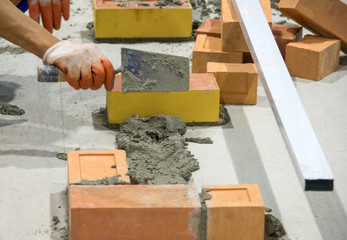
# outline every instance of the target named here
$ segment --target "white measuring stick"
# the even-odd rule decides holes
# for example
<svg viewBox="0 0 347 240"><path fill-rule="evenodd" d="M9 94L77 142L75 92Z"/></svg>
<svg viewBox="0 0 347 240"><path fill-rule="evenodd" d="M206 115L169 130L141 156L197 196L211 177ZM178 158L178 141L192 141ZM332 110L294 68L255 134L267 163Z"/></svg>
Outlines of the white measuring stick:
<svg viewBox="0 0 347 240"><path fill-rule="evenodd" d="M334 177L308 118L298 94L275 41L271 30L258 0L230 0L233 5L241 26L244 35L263 85L279 127L300 180L303 185L305 190L316 190L320 191L333 190L333 185Z"/></svg>

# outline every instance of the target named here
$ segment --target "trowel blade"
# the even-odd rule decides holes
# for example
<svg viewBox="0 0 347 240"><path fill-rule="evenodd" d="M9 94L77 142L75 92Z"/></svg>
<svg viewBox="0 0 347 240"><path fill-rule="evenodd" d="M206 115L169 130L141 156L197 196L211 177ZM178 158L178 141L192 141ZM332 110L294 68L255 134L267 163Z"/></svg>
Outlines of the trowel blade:
<svg viewBox="0 0 347 240"><path fill-rule="evenodd" d="M123 68L122 75L122 92L164 92L185 91L189 91L189 59L184 57L170 55L144 51L122 48L121 51L121 63Z"/></svg>

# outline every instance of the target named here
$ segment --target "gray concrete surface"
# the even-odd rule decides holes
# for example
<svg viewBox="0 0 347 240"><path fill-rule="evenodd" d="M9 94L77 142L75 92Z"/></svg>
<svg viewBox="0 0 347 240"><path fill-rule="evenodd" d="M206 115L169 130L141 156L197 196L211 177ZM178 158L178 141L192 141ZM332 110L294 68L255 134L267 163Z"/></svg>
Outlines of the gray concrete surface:
<svg viewBox="0 0 347 240"><path fill-rule="evenodd" d="M188 130L186 137L211 137L215 144L209 145L189 144L189 148L199 160L202 169L194 173L192 182L199 186L203 184L224 184L255 183L259 184L266 206L272 208L275 216L281 218L290 239L303 240L347 240L347 189L344 185L347 181L347 112L345 104L347 100L347 55L342 55L339 69L322 80L318 82L297 78L293 79L318 138L335 176L335 190L331 192L303 192L261 84L258 89L258 104L254 106L227 106L232 122L222 127L195 127ZM84 149L114 149L115 133L99 124L92 112L105 106L105 90L93 91L75 91L65 83L36 83L36 66L41 63L40 59L28 53L15 54L4 51L0 56L0 102L15 104L25 109L26 113L21 116L0 116L0 240L53 240L64 239L67 227L66 178L66 162L55 158L56 153L73 150L77 147ZM92 3L81 0L73 0L71 20L62 24L62 30L54 34L60 38L71 36L70 40L76 42L92 42L92 32L85 27L92 19ZM139 44L99 44L100 48L117 68L120 64L120 47L127 47L191 57L193 42L167 44L154 42ZM0 51L12 45L0 38ZM52 220L53 216L58 216L60 220L55 231Z"/></svg>

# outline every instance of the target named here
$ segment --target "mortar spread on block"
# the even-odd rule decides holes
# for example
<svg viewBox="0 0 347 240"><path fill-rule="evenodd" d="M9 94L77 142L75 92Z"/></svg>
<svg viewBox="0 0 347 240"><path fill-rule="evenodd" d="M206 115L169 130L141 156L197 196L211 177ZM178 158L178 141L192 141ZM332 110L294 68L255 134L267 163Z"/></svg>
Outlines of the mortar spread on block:
<svg viewBox="0 0 347 240"><path fill-rule="evenodd" d="M136 116L125 121L120 125L120 131L116 136L116 143L119 149L124 149L127 154L128 169L131 183L136 184L186 184L189 180L193 171L199 170L199 163L186 148L186 144L183 136L186 131L186 126L182 120L178 117L163 115L159 115L147 118L141 118Z"/></svg>
<svg viewBox="0 0 347 240"><path fill-rule="evenodd" d="M171 55L149 52L142 51L131 49L122 49L122 67L124 68L122 72L122 93L131 92L161 92L184 91L189 91L189 59L187 58Z"/></svg>
<svg viewBox="0 0 347 240"><path fill-rule="evenodd" d="M200 232L200 240L206 240L207 238L207 211L206 200L210 200L212 197L212 195L208 193L211 190L207 188L208 189L202 189L202 191L199 195L201 204L201 213Z"/></svg>
<svg viewBox="0 0 347 240"><path fill-rule="evenodd" d="M71 184L73 185L114 185L123 184L125 183L123 179L120 178L120 175L114 175L116 176L102 178L100 179L91 180L83 179L80 182L76 183Z"/></svg>

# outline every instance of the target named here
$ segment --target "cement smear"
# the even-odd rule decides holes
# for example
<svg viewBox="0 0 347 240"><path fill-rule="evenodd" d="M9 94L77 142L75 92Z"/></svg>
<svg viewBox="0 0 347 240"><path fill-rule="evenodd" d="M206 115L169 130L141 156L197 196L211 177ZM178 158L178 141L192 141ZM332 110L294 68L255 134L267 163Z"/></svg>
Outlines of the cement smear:
<svg viewBox="0 0 347 240"><path fill-rule="evenodd" d="M266 207L265 220L265 240L283 240L287 239L286 234L286 233L282 224L279 219L278 219L271 214L270 215L271 209L267 208Z"/></svg>
<svg viewBox="0 0 347 240"><path fill-rule="evenodd" d="M22 54L26 52L26 50L20 47L8 46L4 47L0 47L0 54L7 53L12 54L10 55L15 55Z"/></svg>
<svg viewBox="0 0 347 240"><path fill-rule="evenodd" d="M7 115L22 115L26 112L25 111L17 106L18 105L3 104L0 109L0 114Z"/></svg>
<svg viewBox="0 0 347 240"><path fill-rule="evenodd" d="M185 142L191 142L201 144L213 144L213 140L212 139L208 137L204 138L198 137L194 137L196 138L185 138Z"/></svg>
<svg viewBox="0 0 347 240"><path fill-rule="evenodd" d="M124 69L122 72L122 93L131 92L161 92L184 91L189 90L189 59L184 57L136 50L123 48L121 52L121 62Z"/></svg>
<svg viewBox="0 0 347 240"><path fill-rule="evenodd" d="M56 157L61 160L65 160L66 162L67 158L67 154L65 153L58 153L57 152Z"/></svg>
<svg viewBox="0 0 347 240"><path fill-rule="evenodd" d="M210 200L212 197L208 192L211 190L209 189L202 189L202 192L198 195L200 196L201 208L201 214L200 233L200 240L206 240L207 238L207 211L206 200Z"/></svg>
<svg viewBox="0 0 347 240"><path fill-rule="evenodd" d="M199 163L185 147L185 141L183 136L186 131L186 127L183 121L178 117L163 115L159 115L147 118L141 118L137 116L128 119L120 125L120 131L116 136L116 143L119 149L124 149L127 154L127 160L130 179L132 184L186 184L189 180L193 171L199 170Z"/></svg>
<svg viewBox="0 0 347 240"><path fill-rule="evenodd" d="M124 182L123 180L119 178L121 176L119 175L114 175L116 176L102 178L100 179L90 180L82 179L79 183L75 183L72 185L114 185L123 184Z"/></svg>
<svg viewBox="0 0 347 240"><path fill-rule="evenodd" d="M229 121L230 123L230 118L229 114L227 110L224 106L220 104L219 110L219 121L217 122L200 122L186 123L187 126L221 126L227 124Z"/></svg>
<svg viewBox="0 0 347 240"><path fill-rule="evenodd" d="M181 6L182 4L180 0L160 0L154 4L156 5L154 6Z"/></svg>

